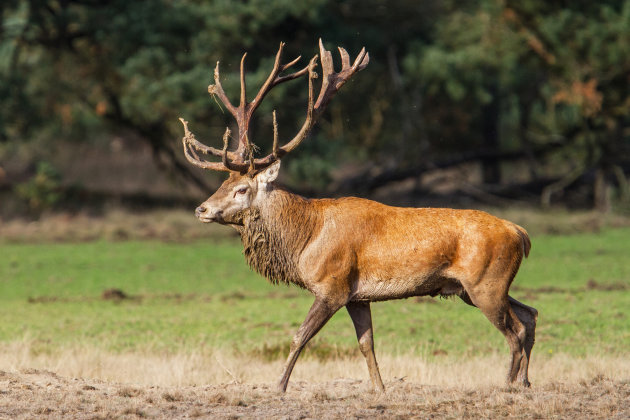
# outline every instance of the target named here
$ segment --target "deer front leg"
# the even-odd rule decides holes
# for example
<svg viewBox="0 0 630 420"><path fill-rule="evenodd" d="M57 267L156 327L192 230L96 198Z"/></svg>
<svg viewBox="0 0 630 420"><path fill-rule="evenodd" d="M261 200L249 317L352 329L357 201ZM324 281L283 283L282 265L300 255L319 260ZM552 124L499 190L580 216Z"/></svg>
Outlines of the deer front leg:
<svg viewBox="0 0 630 420"><path fill-rule="evenodd" d="M299 328L292 341L289 355L281 378L278 385L278 390L285 393L290 376L299 355L301 351L306 344L325 324L341 306L336 305L332 305L319 298L316 298L307 315L305 320Z"/></svg>
<svg viewBox="0 0 630 420"><path fill-rule="evenodd" d="M385 389L381 378L374 351L373 333L370 306L370 302L349 302L346 306L348 312L354 324L360 349L366 360L372 384L376 391L384 392Z"/></svg>

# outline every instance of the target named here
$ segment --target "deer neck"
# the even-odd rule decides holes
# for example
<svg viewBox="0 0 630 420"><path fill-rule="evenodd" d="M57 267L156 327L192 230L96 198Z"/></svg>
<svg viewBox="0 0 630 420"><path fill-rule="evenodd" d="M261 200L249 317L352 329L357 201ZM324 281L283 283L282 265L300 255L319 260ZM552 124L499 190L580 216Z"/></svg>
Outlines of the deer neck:
<svg viewBox="0 0 630 420"><path fill-rule="evenodd" d="M282 282L288 284L293 283L305 289L305 285L297 267L300 255L314 234L319 231L320 221L310 201L304 198L280 189L274 189L259 207L249 209L243 213L242 218L243 225L237 227L243 244L245 257L250 267L265 277L274 284Z"/></svg>

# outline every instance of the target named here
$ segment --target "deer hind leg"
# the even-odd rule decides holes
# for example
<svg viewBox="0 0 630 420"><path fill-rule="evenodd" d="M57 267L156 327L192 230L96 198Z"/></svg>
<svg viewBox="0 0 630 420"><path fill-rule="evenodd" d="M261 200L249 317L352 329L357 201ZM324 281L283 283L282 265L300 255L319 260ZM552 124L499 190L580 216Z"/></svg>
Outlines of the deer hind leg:
<svg viewBox="0 0 630 420"><path fill-rule="evenodd" d="M521 382L524 387L529 387L530 383L528 379L528 367L530 359L531 351L535 342L535 331L538 314L538 311L534 308L524 304L513 298L508 296L509 303L513 311L525 327L526 336L523 345L523 353L517 379Z"/></svg>
<svg viewBox="0 0 630 420"><path fill-rule="evenodd" d="M385 389L381 378L374 351L373 331L370 306L370 302L349 302L346 306L348 312L353 322L355 329L360 349L366 360L372 384L376 391L384 392Z"/></svg>
<svg viewBox="0 0 630 420"><path fill-rule="evenodd" d="M470 299L473 304L481 310L488 319L505 337L509 345L512 357L507 377L507 382L512 383L517 379L525 354L526 328L516 314L506 297L501 298L491 297L484 293L475 294L469 293ZM529 386L528 382L522 385ZM465 301L467 299L461 298Z"/></svg>
<svg viewBox="0 0 630 420"><path fill-rule="evenodd" d="M305 319L292 340L290 351L284 370L278 385L278 390L285 393L290 376L299 355L301 351L307 343L326 323L342 305L337 305L333 306L327 303L322 299L316 298Z"/></svg>

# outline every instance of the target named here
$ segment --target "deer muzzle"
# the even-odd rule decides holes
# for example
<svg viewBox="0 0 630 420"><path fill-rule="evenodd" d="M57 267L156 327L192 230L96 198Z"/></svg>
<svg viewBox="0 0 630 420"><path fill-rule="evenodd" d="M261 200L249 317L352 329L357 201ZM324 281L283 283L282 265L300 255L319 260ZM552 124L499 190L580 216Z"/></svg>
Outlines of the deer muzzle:
<svg viewBox="0 0 630 420"><path fill-rule="evenodd" d="M212 208L204 204L203 204L195 209L195 213L196 217L202 222L206 223L217 222L222 222L222 210L216 208Z"/></svg>

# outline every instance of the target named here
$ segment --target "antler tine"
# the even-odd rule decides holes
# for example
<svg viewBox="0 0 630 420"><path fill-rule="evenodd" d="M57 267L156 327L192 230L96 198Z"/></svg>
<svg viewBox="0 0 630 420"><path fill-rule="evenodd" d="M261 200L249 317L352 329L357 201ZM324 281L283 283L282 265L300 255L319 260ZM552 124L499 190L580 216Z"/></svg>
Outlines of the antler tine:
<svg viewBox="0 0 630 420"><path fill-rule="evenodd" d="M217 95L221 101L226 107L236 120L239 128L239 142L235 152L227 152L229 159L234 165L239 166L238 164L244 161L244 156L246 151L251 149L247 135L249 119L246 115L245 111L247 107L246 94L245 72L244 68L245 60L247 53L244 53L241 60L240 67L240 80L241 88L240 103L238 107L233 106L223 89L220 80L219 62L217 62L214 73L215 84L208 87L208 92L213 95ZM200 151L217 156L223 156L223 152L195 141L194 145Z"/></svg>
<svg viewBox="0 0 630 420"><path fill-rule="evenodd" d="M300 77L308 72L308 66L298 71L288 75L282 76L277 76L282 72L288 69L297 63L302 58L299 56L287 64L282 65L280 64L285 43L281 42L276 56L273 68L265 82L252 102L250 112L253 113L266 95L271 89L281 83Z"/></svg>
<svg viewBox="0 0 630 420"><path fill-rule="evenodd" d="M222 160L222 164L230 171L242 171L244 168L242 164L240 165L233 160L229 159L229 153L227 150L229 143L229 138L231 134L231 130L227 126L223 138Z"/></svg>
<svg viewBox="0 0 630 420"><path fill-rule="evenodd" d="M193 149L202 153L219 157L223 156L223 151L210 146L205 145L196 139L194 135L188 130L187 123L189 123L181 118L178 119L184 124L185 130L185 135L186 141ZM228 159L233 160L237 158L236 154L234 152L228 151Z"/></svg>
<svg viewBox="0 0 630 420"><path fill-rule="evenodd" d="M218 60L214 72L214 78L215 84L208 86L208 92L212 95L217 95L221 101L235 118L237 117L236 108L231 103L224 91L221 84L220 79L220 74L219 67L220 63Z"/></svg>
<svg viewBox="0 0 630 420"><path fill-rule="evenodd" d="M272 114L273 118L273 132L274 134L273 139L272 154L275 159L278 159L278 127L276 115L276 111L274 110Z"/></svg>
<svg viewBox="0 0 630 420"><path fill-rule="evenodd" d="M273 86L273 82L274 82L279 72L285 69L283 65L280 69L280 63L285 43L281 42L277 51L273 68L263 85L260 89L255 98L251 103L252 107L255 109L264 97Z"/></svg>
<svg viewBox="0 0 630 420"><path fill-rule="evenodd" d="M240 65L240 80L241 90L240 103L240 107L244 107L246 103L246 86L244 68L245 59L247 54L247 52L245 52L242 57Z"/></svg>
<svg viewBox="0 0 630 420"><path fill-rule="evenodd" d="M307 136L314 123L314 105L313 84L313 80L318 77L317 73L315 71L317 55L311 59L307 68L309 73L308 84L308 93L307 116L300 130L293 139L283 146L278 149L275 154L276 159L280 158L295 149Z"/></svg>
<svg viewBox="0 0 630 420"><path fill-rule="evenodd" d="M298 78L308 73L308 66L307 66L302 69L301 70L288 75L282 76L277 78L277 83L276 81L275 85L291 80ZM301 58L301 56L297 58Z"/></svg>
<svg viewBox="0 0 630 420"><path fill-rule="evenodd" d="M289 68L296 64L301 58L301 55L297 57L292 61L282 66L280 72L284 71Z"/></svg>
<svg viewBox="0 0 630 420"><path fill-rule="evenodd" d="M206 169L221 171L230 171L230 168L222 162L212 162L201 159L195 150L195 143L199 143L195 138L193 133L188 130L188 122L181 118L178 119L183 123L185 134L182 140L185 156L189 162L198 167ZM224 145L223 156L227 157L227 149Z"/></svg>
<svg viewBox="0 0 630 420"><path fill-rule="evenodd" d="M349 55L346 50L342 47L338 45L338 49L342 60L342 69L344 69L350 67L350 59ZM364 51L363 49L362 52Z"/></svg>
<svg viewBox="0 0 630 420"><path fill-rule="evenodd" d="M363 47L359 54L355 60L355 61L352 68L354 72L362 70L369 64L369 53L367 53L364 47Z"/></svg>
<svg viewBox="0 0 630 420"><path fill-rule="evenodd" d="M240 103L236 110L235 119L237 120L238 130L238 145L235 153L239 162L245 161L246 156L251 150L251 145L248 136L250 118L248 118L246 110L248 106L246 96L245 65L245 59L248 53L244 53L241 59L240 66Z"/></svg>

